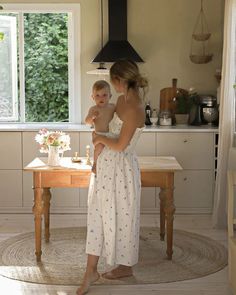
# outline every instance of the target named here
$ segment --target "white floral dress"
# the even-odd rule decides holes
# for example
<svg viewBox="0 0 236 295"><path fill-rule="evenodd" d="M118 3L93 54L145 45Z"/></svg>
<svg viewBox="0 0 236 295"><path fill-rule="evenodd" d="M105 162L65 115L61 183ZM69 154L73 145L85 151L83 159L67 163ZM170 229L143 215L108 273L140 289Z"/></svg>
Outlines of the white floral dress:
<svg viewBox="0 0 236 295"><path fill-rule="evenodd" d="M97 175L92 174L90 182L88 197L88 215L87 234L86 253L98 256L105 255L107 264L111 265L118 264L132 266L138 262L139 240L140 205L141 185L139 168L136 154L134 150L138 139L141 133L143 128L137 128L128 146L124 151L118 152L105 147L99 156L97 162ZM118 137L123 123L115 112L113 119L109 125L109 136L114 137Z"/></svg>

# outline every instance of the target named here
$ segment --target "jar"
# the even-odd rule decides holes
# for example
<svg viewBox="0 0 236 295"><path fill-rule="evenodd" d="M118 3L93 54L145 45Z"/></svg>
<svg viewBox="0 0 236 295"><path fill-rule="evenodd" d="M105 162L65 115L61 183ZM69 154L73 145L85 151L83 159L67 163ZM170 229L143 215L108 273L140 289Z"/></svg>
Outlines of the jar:
<svg viewBox="0 0 236 295"><path fill-rule="evenodd" d="M158 116L157 111L156 109L153 109L152 114L150 118L150 120L152 124L153 125L157 125L158 120Z"/></svg>
<svg viewBox="0 0 236 295"><path fill-rule="evenodd" d="M161 111L159 115L159 122L160 126L171 126L172 124L172 120L170 111Z"/></svg>

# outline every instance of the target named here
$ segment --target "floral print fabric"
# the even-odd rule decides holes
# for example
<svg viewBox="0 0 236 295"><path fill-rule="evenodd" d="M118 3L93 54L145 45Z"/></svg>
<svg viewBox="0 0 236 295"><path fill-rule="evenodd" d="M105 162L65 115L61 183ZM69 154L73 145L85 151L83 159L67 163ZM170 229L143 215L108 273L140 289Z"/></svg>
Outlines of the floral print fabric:
<svg viewBox="0 0 236 295"><path fill-rule="evenodd" d="M117 152L105 147L99 156L97 162L97 174L91 176L88 198L88 213L87 236L86 253L98 256L105 255L108 264L112 265L117 264L132 266L138 262L139 239L140 205L141 185L139 168L136 154L134 150L137 141L142 131L142 128L137 128L129 144L125 150L121 152ZM119 135L122 126L122 122L115 112L113 119L110 123L109 128L110 132L108 136L114 137Z"/></svg>

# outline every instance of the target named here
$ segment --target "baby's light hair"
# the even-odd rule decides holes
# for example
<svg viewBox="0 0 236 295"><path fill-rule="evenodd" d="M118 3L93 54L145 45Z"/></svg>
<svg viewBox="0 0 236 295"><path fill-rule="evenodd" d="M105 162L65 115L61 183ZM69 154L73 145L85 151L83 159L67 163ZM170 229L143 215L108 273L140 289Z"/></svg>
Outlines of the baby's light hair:
<svg viewBox="0 0 236 295"><path fill-rule="evenodd" d="M99 80L97 81L93 84L92 91L96 91L100 90L104 88L108 88L109 92L111 92L110 85L107 81L103 80Z"/></svg>

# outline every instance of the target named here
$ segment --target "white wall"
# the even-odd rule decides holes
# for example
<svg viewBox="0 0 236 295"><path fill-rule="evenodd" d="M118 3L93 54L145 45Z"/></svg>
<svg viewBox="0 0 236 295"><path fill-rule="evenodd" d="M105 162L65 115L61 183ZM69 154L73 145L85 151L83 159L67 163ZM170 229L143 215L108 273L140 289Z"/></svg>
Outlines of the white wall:
<svg viewBox="0 0 236 295"><path fill-rule="evenodd" d="M223 20L224 0L204 0L204 8L209 28L212 35L210 46L211 50L214 55L212 62L201 65L193 64L189 59L191 40L191 36L200 8L200 0L127 0L128 4L128 39L133 46L145 61L145 63L140 65L141 70L148 77L150 84L148 98L151 102L152 107L159 107L159 97L160 89L170 86L172 78L178 78L178 86L184 88L195 87L199 93L216 93L217 83L214 76L216 69L221 68L222 47L223 33ZM99 8L100 0L71 0L67 2L81 3L81 40L82 44L81 51L82 87L81 91L82 99L82 118L83 118L92 102L90 98L90 90L93 83L98 77L85 74L87 71L96 68L96 65L89 64L100 49L100 10ZM49 2L53 3L58 2L66 2L61 0L52 0L30 1L25 0L24 2ZM7 2L23 2L19 0L8 0ZM105 0L104 5L108 4ZM104 35L107 36L107 30Z"/></svg>

